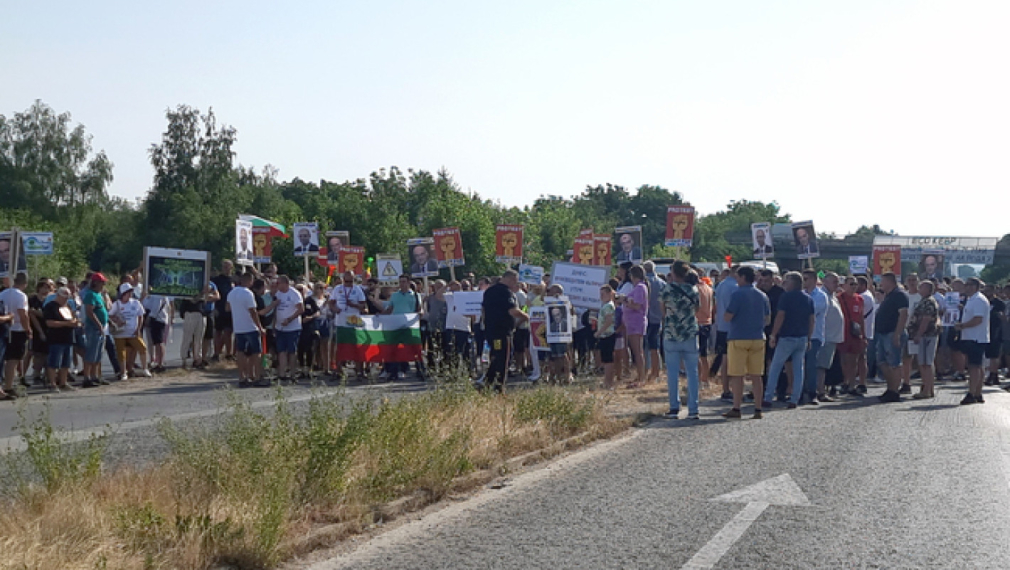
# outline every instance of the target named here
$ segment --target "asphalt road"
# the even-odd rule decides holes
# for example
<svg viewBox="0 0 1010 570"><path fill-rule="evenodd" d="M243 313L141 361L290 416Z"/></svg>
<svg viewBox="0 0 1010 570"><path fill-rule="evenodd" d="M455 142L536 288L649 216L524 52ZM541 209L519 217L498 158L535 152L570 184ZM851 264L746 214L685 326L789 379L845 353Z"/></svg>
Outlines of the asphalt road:
<svg viewBox="0 0 1010 570"><path fill-rule="evenodd" d="M1010 394L987 388L985 405L959 406L964 383L940 386L936 400L881 404L870 398L792 410L774 409L761 420L722 420L718 415L724 408L713 401L703 408L701 422L659 421L616 441L604 443L516 477L499 489L487 488L468 501L453 503L429 515L391 530L333 559L310 566L311 570L361 569L696 568L1009 568L1010 560Z"/></svg>

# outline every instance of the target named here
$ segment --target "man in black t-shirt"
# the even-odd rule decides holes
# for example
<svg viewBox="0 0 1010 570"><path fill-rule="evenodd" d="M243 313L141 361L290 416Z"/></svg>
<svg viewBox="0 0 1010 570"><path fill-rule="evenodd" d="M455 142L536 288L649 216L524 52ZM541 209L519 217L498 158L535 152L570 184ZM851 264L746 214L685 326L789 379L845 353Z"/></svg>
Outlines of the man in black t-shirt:
<svg viewBox="0 0 1010 570"><path fill-rule="evenodd" d="M519 287L518 273L513 270L507 270L498 282L485 291L482 304L485 336L490 348L489 364L486 376L486 385L499 392L503 391L511 352L512 336L517 321L528 321L528 315L519 309L515 293Z"/></svg>
<svg viewBox="0 0 1010 570"><path fill-rule="evenodd" d="M906 325L908 321L910 304L908 294L899 287L894 273L884 273L881 278L880 286L886 297L876 311L875 324L875 341L878 365L887 382L887 388L880 398L882 402L900 402L899 388L901 383L901 371L903 346L907 343Z"/></svg>
<svg viewBox="0 0 1010 570"><path fill-rule="evenodd" d="M222 261L221 272L210 280L217 289L220 297L215 306L215 320L214 361L220 360L222 355L228 359L233 358L232 321L231 314L227 310L227 298L233 287L233 275L234 267L232 261L226 259Z"/></svg>
<svg viewBox="0 0 1010 570"><path fill-rule="evenodd" d="M1003 324L1006 317L1006 311L1007 307L1004 301L997 297L995 286L986 283L981 292L990 301L990 341L985 349L985 357L990 359L990 370L984 385L1000 386L999 371L1001 361L1003 337Z"/></svg>

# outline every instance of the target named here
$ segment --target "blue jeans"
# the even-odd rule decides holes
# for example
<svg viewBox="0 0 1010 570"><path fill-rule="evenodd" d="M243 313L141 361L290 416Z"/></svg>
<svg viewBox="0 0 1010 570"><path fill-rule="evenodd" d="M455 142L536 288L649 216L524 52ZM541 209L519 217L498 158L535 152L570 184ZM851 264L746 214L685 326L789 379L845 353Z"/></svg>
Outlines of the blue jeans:
<svg viewBox="0 0 1010 570"><path fill-rule="evenodd" d="M817 382L817 360L818 354L822 345L822 341L813 339L810 342L810 347L806 350L804 362L805 369L804 371L803 394L812 400L816 396Z"/></svg>
<svg viewBox="0 0 1010 570"><path fill-rule="evenodd" d="M667 372L667 378L670 406L670 410L680 410L679 378L681 363L683 361L687 378L688 396L688 411L692 414L698 414L699 386L698 366L699 358L698 339L695 337L685 341L674 341L667 339L663 340Z"/></svg>
<svg viewBox="0 0 1010 570"><path fill-rule="evenodd" d="M875 341L875 337L871 339L867 339L866 357L867 367L867 375L869 379L877 376L876 346Z"/></svg>
<svg viewBox="0 0 1010 570"><path fill-rule="evenodd" d="M793 369L793 384L790 402L798 405L802 392L804 376L803 377L804 363L808 337L780 337L777 341L769 370L768 381L765 391L765 401L771 401L774 397L781 372L786 362L791 360Z"/></svg>

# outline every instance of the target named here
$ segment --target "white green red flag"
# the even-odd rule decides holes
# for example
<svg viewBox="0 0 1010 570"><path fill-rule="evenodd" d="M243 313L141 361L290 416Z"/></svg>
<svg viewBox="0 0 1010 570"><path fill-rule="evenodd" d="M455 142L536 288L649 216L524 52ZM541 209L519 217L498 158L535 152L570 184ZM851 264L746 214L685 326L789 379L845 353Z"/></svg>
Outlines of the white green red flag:
<svg viewBox="0 0 1010 570"><path fill-rule="evenodd" d="M420 318L417 313L369 316L357 315L346 315L342 313L336 319L337 360L342 361L369 362L412 362L421 358L422 354Z"/></svg>

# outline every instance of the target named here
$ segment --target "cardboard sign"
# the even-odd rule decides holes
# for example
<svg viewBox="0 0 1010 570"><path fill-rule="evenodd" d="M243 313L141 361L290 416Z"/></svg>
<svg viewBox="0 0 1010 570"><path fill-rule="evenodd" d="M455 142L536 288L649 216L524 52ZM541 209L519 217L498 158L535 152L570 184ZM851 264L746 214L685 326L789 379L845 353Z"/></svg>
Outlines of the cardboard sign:
<svg viewBox="0 0 1010 570"><path fill-rule="evenodd" d="M754 259L769 259L774 257L774 246L771 229L771 224L767 222L751 223L753 253Z"/></svg>
<svg viewBox="0 0 1010 570"><path fill-rule="evenodd" d="M546 308L543 306L530 307L529 316L529 323L531 338L531 345L535 350L546 351L550 350L546 336L547 328L546 324L547 316Z"/></svg>
<svg viewBox="0 0 1010 570"><path fill-rule="evenodd" d="M495 249L497 262L510 265L522 263L523 241L523 235L524 227L521 225L497 225L496 230Z"/></svg>
<svg viewBox="0 0 1010 570"><path fill-rule="evenodd" d="M881 245L873 247L873 275L879 276L889 272L895 273L900 282L901 274L901 245Z"/></svg>
<svg viewBox="0 0 1010 570"><path fill-rule="evenodd" d="M22 249L25 255L53 255L53 232L20 232Z"/></svg>
<svg viewBox="0 0 1010 570"><path fill-rule="evenodd" d="M439 267L456 267L465 265L465 262L460 232L457 227L435 229L433 232L436 257Z"/></svg>
<svg viewBox="0 0 1010 570"><path fill-rule="evenodd" d="M665 246L672 247L689 247L692 245L695 215L695 210L692 206L679 205L677 206L668 206L666 224Z"/></svg>
<svg viewBox="0 0 1010 570"><path fill-rule="evenodd" d="M271 228L267 227L253 227L252 231L253 249L253 259L255 263L271 263L272 251L272 239L270 236Z"/></svg>
<svg viewBox="0 0 1010 570"><path fill-rule="evenodd" d="M190 298L202 295L210 277L211 256L209 252L201 251L148 247L144 247L144 267L145 289L148 294L182 298Z"/></svg>
<svg viewBox="0 0 1010 570"><path fill-rule="evenodd" d="M481 313L484 291L458 291L452 293L449 309L456 314L461 314L464 316L472 316L479 317ZM446 293L446 298L449 299L450 295Z"/></svg>
<svg viewBox="0 0 1010 570"><path fill-rule="evenodd" d="M377 254L376 259L377 273L375 277L379 280L380 286L387 287L397 287L399 284L399 276L403 274L403 267L402 262L399 256L394 254Z"/></svg>
<svg viewBox="0 0 1010 570"><path fill-rule="evenodd" d="M519 267L519 273L520 281L524 283L537 285L542 283L544 272L544 267L522 264Z"/></svg>
<svg viewBox="0 0 1010 570"><path fill-rule="evenodd" d="M803 221L792 224L792 230L798 259L810 259L820 257L819 249L815 232L811 221Z"/></svg>
<svg viewBox="0 0 1010 570"><path fill-rule="evenodd" d="M251 221L238 219L235 223L236 232L235 245L235 264L249 266L254 264L255 260L254 249L253 226Z"/></svg>
<svg viewBox="0 0 1010 570"><path fill-rule="evenodd" d="M9 271L13 265L17 267L16 273L25 273L27 269L26 257L24 249L24 244L20 237L20 232L0 232L0 278L9 276L13 278L14 272Z"/></svg>
<svg viewBox="0 0 1010 570"><path fill-rule="evenodd" d="M549 344L566 343L572 342L573 334L573 325L571 315L572 314L571 305L567 296L559 297L547 297L544 299L547 319L546 328L546 339Z"/></svg>
<svg viewBox="0 0 1010 570"><path fill-rule="evenodd" d="M595 260L594 241L592 236L581 236L574 239L573 252L570 262L585 265L593 265Z"/></svg>
<svg viewBox="0 0 1010 570"><path fill-rule="evenodd" d="M596 234L594 237L594 265L608 267L612 265L612 237L608 234Z"/></svg>
<svg viewBox="0 0 1010 570"><path fill-rule="evenodd" d="M317 256L319 251L319 244L318 225L314 222L294 223L294 256L298 257L313 256Z"/></svg>
<svg viewBox="0 0 1010 570"><path fill-rule="evenodd" d="M643 261L642 238L642 231L641 226L630 226L615 228L615 234L617 238L616 263L620 264L626 262L631 262L639 265Z"/></svg>
<svg viewBox="0 0 1010 570"><path fill-rule="evenodd" d="M365 250L363 246L344 246L339 249L339 254L340 264L336 271L342 273L350 270L354 275L359 276L364 274L365 266Z"/></svg>
<svg viewBox="0 0 1010 570"><path fill-rule="evenodd" d="M350 246L349 232L345 231L329 231L325 233L326 241L320 245L317 261L320 266L331 266L335 267L339 266L339 248L345 246Z"/></svg>
<svg viewBox="0 0 1010 570"><path fill-rule="evenodd" d="M849 256L849 274L854 276L855 275L867 274L869 261L868 260L868 256Z"/></svg>
<svg viewBox="0 0 1010 570"><path fill-rule="evenodd" d="M578 264L559 262L555 262L552 269L551 278L552 284L559 284L563 286L564 292L574 307L598 310L601 306L600 295L600 288L608 282L610 274L610 267L590 266Z"/></svg>
<svg viewBox="0 0 1010 570"><path fill-rule="evenodd" d="M407 241L407 259L410 265L410 275L415 278L419 278L437 276L439 272L439 266L434 253L434 238L414 238Z"/></svg>

